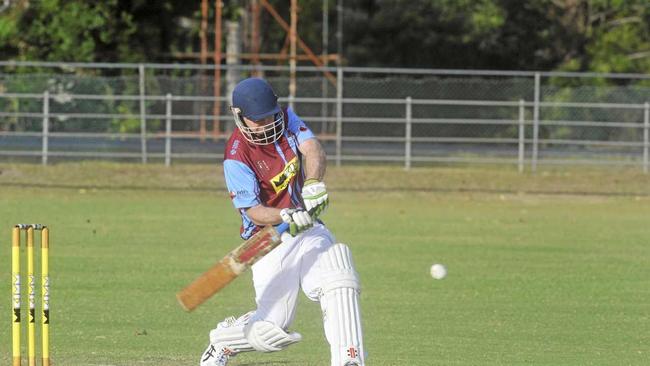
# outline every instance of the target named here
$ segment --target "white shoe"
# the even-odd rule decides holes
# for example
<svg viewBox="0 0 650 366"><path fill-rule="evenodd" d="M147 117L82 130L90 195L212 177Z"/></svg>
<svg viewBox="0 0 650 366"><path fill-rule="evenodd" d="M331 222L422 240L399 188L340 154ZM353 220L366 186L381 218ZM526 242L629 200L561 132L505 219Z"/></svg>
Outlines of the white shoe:
<svg viewBox="0 0 650 366"><path fill-rule="evenodd" d="M230 357L233 355L233 351L228 348L224 346L210 344L204 352L201 357L200 362L200 366L226 366Z"/></svg>
<svg viewBox="0 0 650 366"><path fill-rule="evenodd" d="M353 360L347 362L343 365L346 366L359 366L359 363Z"/></svg>
<svg viewBox="0 0 650 366"><path fill-rule="evenodd" d="M203 353L200 360L200 366L226 366L230 357L233 357L236 353L233 349L229 348L225 344L215 341L216 343L211 342ZM221 329L231 327L238 324L247 322L252 312L248 312L238 319L234 317L228 317L218 324L216 328L209 333L217 332Z"/></svg>

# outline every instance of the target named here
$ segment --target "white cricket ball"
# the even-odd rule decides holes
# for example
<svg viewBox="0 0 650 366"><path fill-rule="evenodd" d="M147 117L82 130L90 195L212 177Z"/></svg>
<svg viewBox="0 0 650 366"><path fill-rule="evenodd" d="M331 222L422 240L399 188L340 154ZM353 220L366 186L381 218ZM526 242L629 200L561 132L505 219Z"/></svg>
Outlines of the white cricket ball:
<svg viewBox="0 0 650 366"><path fill-rule="evenodd" d="M431 276L435 279L440 280L445 278L447 274L447 270L445 266L441 264L433 264L430 269L430 272Z"/></svg>

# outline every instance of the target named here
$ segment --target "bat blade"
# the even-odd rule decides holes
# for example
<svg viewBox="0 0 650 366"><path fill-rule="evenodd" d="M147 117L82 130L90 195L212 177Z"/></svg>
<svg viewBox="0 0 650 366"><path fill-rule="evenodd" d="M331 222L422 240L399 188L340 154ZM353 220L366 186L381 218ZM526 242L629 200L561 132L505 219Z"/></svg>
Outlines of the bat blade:
<svg viewBox="0 0 650 366"><path fill-rule="evenodd" d="M222 259L180 291L176 295L178 301L182 308L187 311L192 311L226 286L261 258L281 243L281 233L288 229L288 225L282 224L275 228L271 226L266 227L233 250Z"/></svg>
<svg viewBox="0 0 650 366"><path fill-rule="evenodd" d="M227 285L238 276L233 270L228 262L228 258L224 258L209 269L182 290L178 292L176 296L179 303L184 310L189 312L193 310Z"/></svg>

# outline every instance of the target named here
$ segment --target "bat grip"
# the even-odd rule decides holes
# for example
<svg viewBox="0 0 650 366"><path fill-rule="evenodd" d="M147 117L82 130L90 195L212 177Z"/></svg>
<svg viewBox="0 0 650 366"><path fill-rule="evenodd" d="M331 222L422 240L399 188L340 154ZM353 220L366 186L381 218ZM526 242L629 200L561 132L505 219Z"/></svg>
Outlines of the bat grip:
<svg viewBox="0 0 650 366"><path fill-rule="evenodd" d="M282 223L276 227L276 232L277 230L278 234L281 234L285 232L289 229L289 224L287 223Z"/></svg>

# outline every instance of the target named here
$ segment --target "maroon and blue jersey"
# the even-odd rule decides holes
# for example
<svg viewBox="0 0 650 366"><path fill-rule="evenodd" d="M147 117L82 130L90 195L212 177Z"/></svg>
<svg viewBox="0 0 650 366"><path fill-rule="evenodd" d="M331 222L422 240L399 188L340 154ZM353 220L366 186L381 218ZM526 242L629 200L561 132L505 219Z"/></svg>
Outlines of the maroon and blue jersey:
<svg viewBox="0 0 650 366"><path fill-rule="evenodd" d="M235 129L226 145L223 164L226 183L233 204L240 214L242 221L240 232L242 238L247 239L262 228L253 223L245 213L246 209L262 204L262 205L277 208L302 208L302 202L300 193L304 180L304 173L301 168L302 155L298 149L299 144L315 136L306 125L291 109L282 109L284 115L285 131L281 137L272 144L264 145L256 145L248 142L239 129Z"/></svg>

